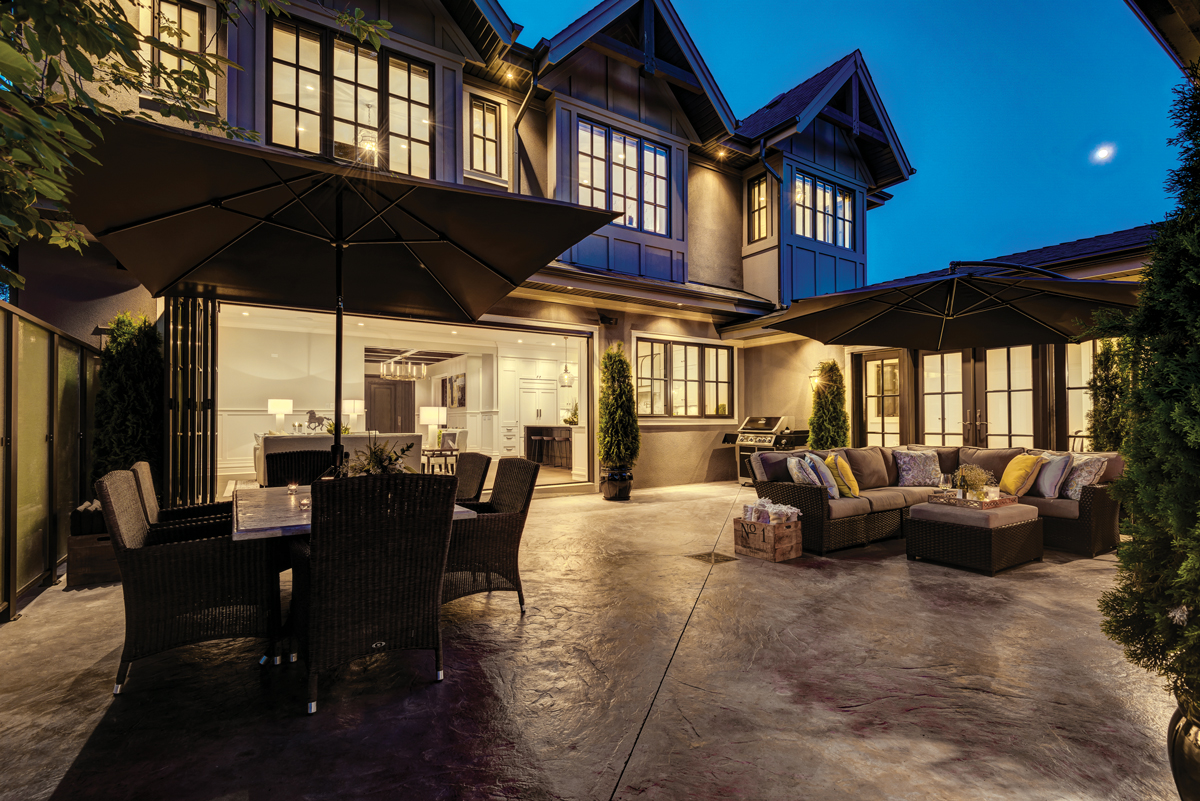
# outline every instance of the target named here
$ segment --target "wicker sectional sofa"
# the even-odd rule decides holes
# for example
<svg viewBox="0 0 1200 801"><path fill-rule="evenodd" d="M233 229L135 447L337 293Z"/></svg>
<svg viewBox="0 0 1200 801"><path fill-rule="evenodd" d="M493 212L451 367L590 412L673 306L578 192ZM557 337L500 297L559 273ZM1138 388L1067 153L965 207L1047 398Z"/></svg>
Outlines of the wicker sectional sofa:
<svg viewBox="0 0 1200 801"><path fill-rule="evenodd" d="M804 550L821 555L828 552L901 536L910 506L926 501L934 487L899 487L893 448L840 448L860 485L861 497L832 499L824 487L793 483L786 467L786 457L805 453L808 449L786 452L759 452L750 460L756 476L755 487L759 497L794 506L802 512ZM1103 453L1109 461L1097 484L1083 488L1080 500L1023 496L1020 502L1036 506L1043 523L1044 547L1091 557L1112 550L1119 543L1118 520L1119 505L1108 493L1109 484L1125 469L1119 453ZM942 473L952 472L962 463L980 464L999 478L1010 460L1026 449L988 449L965 447L934 448L923 446L899 446L905 448L937 451ZM816 455L825 458L830 452L817 450Z"/></svg>

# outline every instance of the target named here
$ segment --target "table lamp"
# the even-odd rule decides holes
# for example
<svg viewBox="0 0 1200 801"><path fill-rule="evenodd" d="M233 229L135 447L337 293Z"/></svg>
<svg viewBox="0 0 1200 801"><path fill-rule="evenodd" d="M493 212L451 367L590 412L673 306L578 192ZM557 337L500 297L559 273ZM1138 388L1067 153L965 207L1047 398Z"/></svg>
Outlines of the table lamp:
<svg viewBox="0 0 1200 801"><path fill-rule="evenodd" d="M358 417L365 412L364 401L360 399L345 399L343 402L343 410L348 416L348 424L352 432L357 430L358 422Z"/></svg>
<svg viewBox="0 0 1200 801"><path fill-rule="evenodd" d="M438 427L443 426L447 423L447 407L442 406L434 407L419 407L419 424L429 426L429 439L427 447L431 448L436 447L436 432Z"/></svg>
<svg viewBox="0 0 1200 801"><path fill-rule="evenodd" d="M277 430L282 432L285 424L284 420L284 416L293 412L293 401L290 399L268 399L267 404L267 409L268 413L275 414Z"/></svg>

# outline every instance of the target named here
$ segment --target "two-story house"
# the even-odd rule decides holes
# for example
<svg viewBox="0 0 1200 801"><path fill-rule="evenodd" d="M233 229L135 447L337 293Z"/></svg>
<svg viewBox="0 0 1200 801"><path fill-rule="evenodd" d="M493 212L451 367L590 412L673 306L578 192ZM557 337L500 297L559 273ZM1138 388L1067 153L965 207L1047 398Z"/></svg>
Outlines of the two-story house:
<svg viewBox="0 0 1200 801"><path fill-rule="evenodd" d="M646 487L735 477L733 450L720 442L748 414L789 414L802 429L808 416L807 376L818 359L843 352L792 336L768 336L736 325L805 297L864 285L868 279L868 211L890 200L889 188L914 174L860 52L851 53L738 121L670 0L605 0L549 40L518 43L521 29L494 0L380 0L360 3L367 17L385 18L394 26L378 51L345 35L335 24L335 6L299 0L278 17L258 10L227 26L214 0L144 0L129 10L148 33L165 17L187 34L186 43L228 56L243 68L218 77L210 102L213 113L261 134L264 145L317 159L352 162L412 178L492 187L621 212L620 218L562 254L471 327L364 317L349 320L347 358L364 366L342 382L344 396L366 411L350 425L379 430L416 430L422 407L447 407L447 426L465 432L467 447L500 456L527 453L526 426L567 419L577 404L568 457L559 454L546 480L590 491L598 477L593 444L599 355L620 341L634 363L643 443L635 484ZM194 453L211 453L218 495L227 479L252 474L254 435L276 427L267 400L291 399L289 428L303 422L303 412L331 413L331 326L323 311L221 305L210 359L222 376L216 398L174 398L172 408L201 408L212 420L176 435L211 439ZM97 314L111 315L119 306L165 310L137 291L98 245L80 260L30 246L19 265L30 283L19 303L84 338L106 319L65 316L55 294L61 277L70 271L102 275L124 293L97 305ZM394 384L382 377L395 362L422 366L417 379Z"/></svg>

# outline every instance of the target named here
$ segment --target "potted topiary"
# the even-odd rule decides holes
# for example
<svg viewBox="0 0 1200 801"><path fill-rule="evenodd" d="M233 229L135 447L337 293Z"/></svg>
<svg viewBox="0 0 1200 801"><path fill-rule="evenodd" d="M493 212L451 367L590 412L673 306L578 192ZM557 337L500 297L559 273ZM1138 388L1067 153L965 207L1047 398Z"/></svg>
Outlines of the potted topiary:
<svg viewBox="0 0 1200 801"><path fill-rule="evenodd" d="M818 363L817 374L813 379L813 396L812 411L809 421L809 432L808 446L814 450L826 450L848 446L849 428L849 420L846 408L846 394L843 376L837 361L829 360Z"/></svg>
<svg viewBox="0 0 1200 801"><path fill-rule="evenodd" d="M1165 186L1177 197L1177 207L1156 226L1148 263L1143 267L1139 305L1127 318L1103 317L1094 333L1122 336L1116 351L1122 375L1129 376L1121 402L1121 451L1127 466L1110 491L1126 512L1120 532L1128 538L1118 548L1118 571L1114 587L1100 597L1103 633L1121 645L1128 660L1161 676L1179 704L1168 729L1168 752L1178 791L1183 799L1200 799L1200 607L1200 515L1196 509L1200 493L1200 298L1197 294L1196 242L1200 239L1200 72L1194 64L1188 71L1190 80L1178 87L1172 115L1179 133L1170 143L1181 148L1180 166L1171 172Z"/></svg>
<svg viewBox="0 0 1200 801"><path fill-rule="evenodd" d="M622 343L618 342L608 348L603 356L600 367L601 384L597 440L601 465L601 490L606 500L629 500L633 476L631 471L640 452L640 437L630 364L624 352Z"/></svg>

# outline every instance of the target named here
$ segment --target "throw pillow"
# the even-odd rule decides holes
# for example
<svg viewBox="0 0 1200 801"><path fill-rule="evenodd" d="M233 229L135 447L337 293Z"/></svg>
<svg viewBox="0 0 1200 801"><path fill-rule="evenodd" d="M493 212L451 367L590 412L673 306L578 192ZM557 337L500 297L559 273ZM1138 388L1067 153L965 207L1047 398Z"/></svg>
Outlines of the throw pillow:
<svg viewBox="0 0 1200 801"><path fill-rule="evenodd" d="M1039 472L1033 486L1027 494L1034 497L1057 498L1072 466L1072 455L1068 453L1064 454L1055 454L1044 451L1041 455L1047 460Z"/></svg>
<svg viewBox="0 0 1200 801"><path fill-rule="evenodd" d="M1046 462L1046 458L1040 455L1022 454L1013 457L1004 469L1001 479L999 483L1001 492L1020 497L1026 494L1034 484L1038 474Z"/></svg>
<svg viewBox="0 0 1200 801"><path fill-rule="evenodd" d="M841 495L847 497L859 497L859 487L849 463L843 455L838 453L833 453L826 460L825 464L830 471Z"/></svg>
<svg viewBox="0 0 1200 801"><path fill-rule="evenodd" d="M1076 501L1080 500L1083 487L1096 483L1102 474L1108 462L1107 458L1098 456L1080 456L1075 457L1072 467L1061 489L1061 496Z"/></svg>
<svg viewBox="0 0 1200 801"><path fill-rule="evenodd" d="M804 459L796 456L792 456L787 459L787 467L794 483L820 486L824 486L824 484Z"/></svg>
<svg viewBox="0 0 1200 801"><path fill-rule="evenodd" d="M941 473L938 455L935 451L902 451L898 450L894 452L898 475L898 487L915 487L938 486L940 481Z"/></svg>
<svg viewBox="0 0 1200 801"><path fill-rule="evenodd" d="M822 484L826 487L831 499L838 499L840 495L839 489L830 470L824 461L812 455L806 455L805 460L820 479Z"/></svg>

